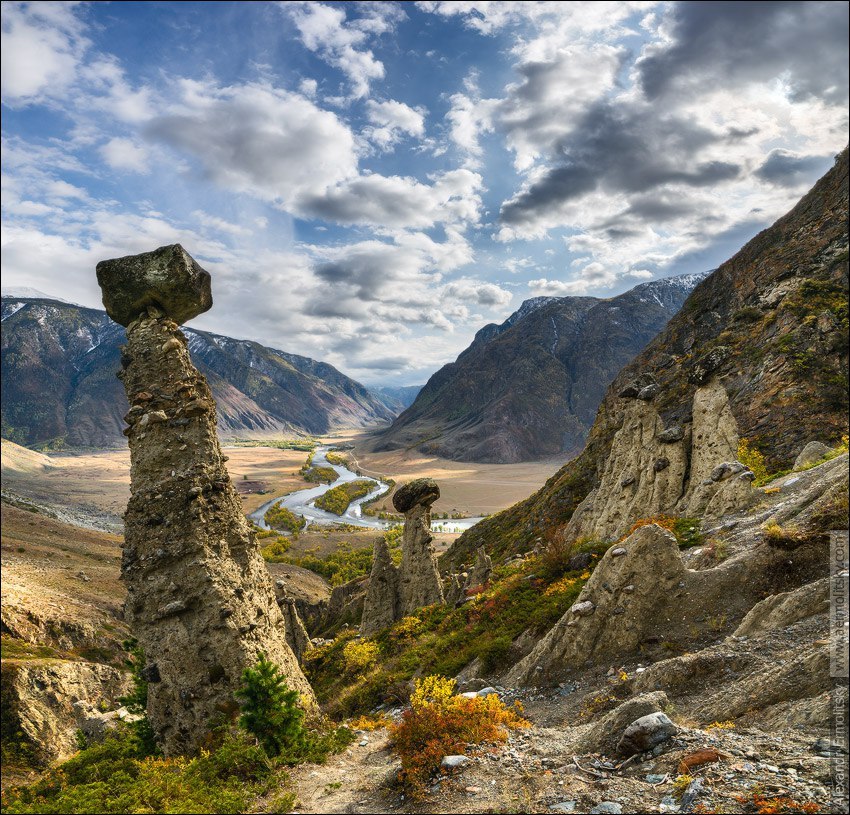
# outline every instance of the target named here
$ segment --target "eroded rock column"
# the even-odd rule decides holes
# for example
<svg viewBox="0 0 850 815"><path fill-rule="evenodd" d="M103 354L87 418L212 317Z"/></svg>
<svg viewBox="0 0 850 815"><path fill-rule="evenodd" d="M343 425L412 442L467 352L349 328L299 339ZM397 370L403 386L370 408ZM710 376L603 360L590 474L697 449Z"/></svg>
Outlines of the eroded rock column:
<svg viewBox="0 0 850 815"><path fill-rule="evenodd" d="M185 337L177 326L211 307L210 277L178 244L140 255L104 261L96 269L109 316L127 328L128 343L123 350L121 377L131 406L126 418L131 458L131 497L126 511L122 577L127 586L126 619L148 658L145 673L149 682L148 717L167 755L196 753L211 725L236 713L234 697L243 669L255 663L261 651L279 666L309 707L315 704L311 690L286 639L285 622L275 598L271 580L230 479L216 433L216 408L207 382L191 362Z"/></svg>
<svg viewBox="0 0 850 815"><path fill-rule="evenodd" d="M405 519L402 546L402 559L399 572L399 616L405 616L427 605L444 602L443 592L435 555L431 545L433 538L430 530L431 518L431 507L440 495L439 487L432 478L420 478L410 482L399 489L393 496L393 504L396 510L404 513Z"/></svg>

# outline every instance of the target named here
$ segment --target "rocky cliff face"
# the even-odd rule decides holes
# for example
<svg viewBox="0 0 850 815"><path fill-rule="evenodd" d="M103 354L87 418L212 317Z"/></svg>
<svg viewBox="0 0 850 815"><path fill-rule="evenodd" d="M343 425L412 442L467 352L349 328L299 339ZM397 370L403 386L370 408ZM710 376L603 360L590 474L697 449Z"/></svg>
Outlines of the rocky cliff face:
<svg viewBox="0 0 850 815"><path fill-rule="evenodd" d="M487 543L490 553L530 550L544 530L568 523L577 507L596 489L600 500L624 506L623 489L644 490L625 514L647 517L663 505L686 514L706 509L714 494L697 488L733 451L738 437L764 454L768 470L789 469L801 449L812 440L835 444L847 430L848 396L848 154L845 148L834 166L796 206L697 286L680 311L659 334L612 382L601 404L583 452L553 476L536 495L465 532L445 558L452 564L470 562L478 546ZM668 458L667 476L657 478L649 473L650 459ZM637 387L655 384L651 404L636 405ZM673 501L676 484L691 486L685 502ZM622 527L604 520L600 534L610 535ZM671 440L681 432L682 439L665 445L658 436L669 430ZM615 485L615 476L622 471L622 481L634 475L633 485ZM627 460L639 472L625 473ZM651 440L650 449L643 450L641 440ZM687 485L681 478L686 467Z"/></svg>
<svg viewBox="0 0 850 815"><path fill-rule="evenodd" d="M241 683L241 673L263 653L282 670L289 684L310 705L314 696L287 641L286 622L278 606L270 577L225 466L216 431L216 407L207 382L191 363L186 338L167 313L199 312L209 299L191 273L197 266L179 245L143 255L98 263L98 277L108 305L111 293L127 298L135 290L157 294L157 304L129 322L120 373L131 407L126 418L131 457L131 495L125 516L122 578L128 590L124 615L147 656L148 716L166 755L193 753L199 749L215 718L235 712L234 692ZM162 256L174 267L168 279L177 293L173 298L157 288L158 279L147 271L159 269ZM292 631L288 639L296 642L300 632ZM135 272L128 283L128 269Z"/></svg>
<svg viewBox="0 0 850 815"><path fill-rule="evenodd" d="M126 397L114 374L119 364L123 332L104 312L47 299L3 296L2 303L2 436L27 445L61 443L71 446L109 447L123 444L121 416L127 411ZM245 341L187 328L186 335L200 371L207 377L217 402L219 430L224 434L276 433L285 435L320 434L339 426L362 426L391 419L396 413L364 387L327 364Z"/></svg>
<svg viewBox="0 0 850 815"><path fill-rule="evenodd" d="M468 349L432 377L411 406L376 440L376 449L415 448L456 460L502 463L536 459L580 450L608 384L625 364L651 340L680 307L701 276L687 275L644 284L608 301L588 297L532 298L501 325L489 325L481 329Z"/></svg>

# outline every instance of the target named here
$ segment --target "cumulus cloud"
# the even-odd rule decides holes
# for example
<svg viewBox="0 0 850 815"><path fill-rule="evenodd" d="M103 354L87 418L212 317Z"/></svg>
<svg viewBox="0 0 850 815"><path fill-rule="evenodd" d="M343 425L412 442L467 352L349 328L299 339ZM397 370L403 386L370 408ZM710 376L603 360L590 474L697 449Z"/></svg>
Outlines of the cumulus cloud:
<svg viewBox="0 0 850 815"><path fill-rule="evenodd" d="M671 5L665 28L669 30L667 42L652 45L637 65L641 84L648 97L653 99L670 92L689 92L693 87L699 89L707 81L729 85L780 80L794 99L819 98L833 104L846 104L848 89L848 62L836 57L847 50L848 3L827 2L680 2Z"/></svg>
<svg viewBox="0 0 850 815"><path fill-rule="evenodd" d="M227 187L290 206L301 196L317 193L356 174L358 161L354 138L349 128L334 113L322 109L302 95L261 83L218 88L214 83L184 80L180 83L181 97L168 112L153 119L145 128L146 135L192 155L205 176Z"/></svg>
<svg viewBox="0 0 850 815"><path fill-rule="evenodd" d="M364 136L383 150L390 150L406 136L421 138L425 132L425 123L424 110L420 108L413 108L401 102L393 100L378 102L374 100L368 100L366 105L367 115L371 125L364 129Z"/></svg>
<svg viewBox="0 0 850 815"><path fill-rule="evenodd" d="M149 157L147 148L131 139L115 137L100 148L101 154L108 165L114 169L145 173L149 171L148 161Z"/></svg>
<svg viewBox="0 0 850 815"><path fill-rule="evenodd" d="M832 160L832 156L802 155L780 148L776 148L770 152L763 164L755 171L755 175L762 180L778 185L795 187L801 184L806 184L813 174L820 174L827 170Z"/></svg>
<svg viewBox="0 0 850 815"><path fill-rule="evenodd" d="M657 110L648 106L625 106L602 102L589 111L571 135L562 140L558 147L561 159L514 198L503 205L500 216L502 223L513 226L538 222L542 216L551 218L561 205L600 189L610 193L646 193L664 185L674 184L690 187L712 186L735 178L742 169L733 162L717 160L694 161L697 150L723 141L724 133L711 131L675 115L659 115Z"/></svg>
<svg viewBox="0 0 850 815"><path fill-rule="evenodd" d="M32 103L44 95L58 95L73 82L90 41L84 36L84 26L74 14L74 8L79 3L59 2L4 2L0 40L0 58L2 62L2 92L4 104L11 105Z"/></svg>
<svg viewBox="0 0 850 815"><path fill-rule="evenodd" d="M366 224L394 228L427 228L438 222L477 221L480 202L481 176L466 170L455 170L435 176L431 184L423 184L413 178L370 174L344 181L320 194L304 196L296 202L297 209L307 215L345 224Z"/></svg>
<svg viewBox="0 0 850 815"><path fill-rule="evenodd" d="M352 94L354 98L362 98L368 94L371 82L383 78L385 74L384 65L367 46L369 39L391 31L399 20L406 16L400 7L390 3L364 4L357 9L361 15L349 20L345 8L329 6L318 2L283 2L278 5L291 19L299 32L302 44L329 64L343 72L352 84Z"/></svg>

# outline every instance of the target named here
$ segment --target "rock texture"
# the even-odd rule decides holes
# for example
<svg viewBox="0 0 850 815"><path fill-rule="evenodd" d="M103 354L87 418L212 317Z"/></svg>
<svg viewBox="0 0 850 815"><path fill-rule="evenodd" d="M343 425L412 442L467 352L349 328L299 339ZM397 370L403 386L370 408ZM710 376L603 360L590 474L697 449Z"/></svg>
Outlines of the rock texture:
<svg viewBox="0 0 850 815"><path fill-rule="evenodd" d="M659 444L659 458L668 458L668 469L676 467L675 444L686 445L702 403L723 425L713 439L732 449L731 416L737 436L764 453L769 471L789 468L804 445L815 437L831 445L846 432L848 405L848 150L843 150L834 166L792 210L757 236L695 288L683 306L659 334L612 382L601 404L583 452L555 474L534 496L497 515L486 519L463 534L445 557L444 565L455 567L470 563L478 547L486 542L491 556L529 551L546 530L569 522L575 510L603 480L615 451L614 438L630 426L642 421L641 433L647 440L654 423L660 434L675 425L685 432L681 441ZM659 387L649 403L655 413L639 412L633 401L642 388L654 383ZM721 385L725 390L729 410L694 394L708 386L722 403ZM735 461L716 448L712 465ZM742 490L735 480L722 492ZM700 503L707 497L692 490L690 496ZM694 440L695 449L709 451L698 438ZM649 518L652 507L634 509ZM617 491L605 497L620 503ZM712 478L706 467L699 477ZM640 390L632 387L643 376ZM725 496L710 510L718 510Z"/></svg>
<svg viewBox="0 0 850 815"><path fill-rule="evenodd" d="M377 541L360 630L364 636L370 636L389 626L394 622L425 606L445 601L436 560L431 543L433 539L430 530L431 517L430 508L440 495L439 487L433 479L421 478L405 484L394 493L393 502L395 509L406 514L402 542L402 560L398 569L392 562L387 544L383 539Z"/></svg>
<svg viewBox="0 0 850 815"><path fill-rule="evenodd" d="M399 577L398 570L392 562L388 546L383 538L375 543L374 556L364 608L360 631L363 636L371 636L392 625L400 616L398 612L399 600Z"/></svg>
<svg viewBox="0 0 850 815"><path fill-rule="evenodd" d="M33 747L38 761L44 763L66 758L77 750L76 731L89 721L94 708L112 710L118 707L118 699L129 692L131 683L129 675L113 667L94 663L58 660L3 660L2 691L4 731L18 732Z"/></svg>
<svg viewBox="0 0 850 815"><path fill-rule="evenodd" d="M674 514L690 517L715 517L745 507L752 498L752 473L736 459L739 438L726 391L722 383L712 380L695 391L692 410L693 420L687 432L680 427L665 428L663 420L651 402L627 395L622 427L615 433L599 484L577 508L564 534L570 540L588 537L604 541L615 540L626 532L635 521L661 514Z"/></svg>
<svg viewBox="0 0 850 815"><path fill-rule="evenodd" d="M2 436L24 445L52 443L78 447L116 447L125 444L122 418L128 408L126 396L114 373L120 363L120 348L125 332L102 311L44 299L2 297ZM269 434L288 436L324 434L336 427L364 426L391 420L397 412L361 385L328 364L247 341L189 328L184 330L195 365L206 378L216 400L219 432L231 436Z"/></svg>
<svg viewBox="0 0 850 815"><path fill-rule="evenodd" d="M402 544L402 559L399 572L399 601L398 612L400 616L405 616L427 605L444 602L442 586L432 545L433 537L430 530L432 505L440 496L439 487L433 479L420 477L399 488L393 496L393 505L398 512L403 512L405 516Z"/></svg>
<svg viewBox="0 0 850 815"><path fill-rule="evenodd" d="M628 292L607 300L586 297L532 298L501 325L487 325L478 332L472 344L456 360L433 375L410 406L376 440L377 449L417 448L423 452L463 461L503 463L537 459L562 453L579 452L606 388L619 370L640 351L677 311L702 275L686 275L639 285Z"/></svg>
<svg viewBox="0 0 850 815"><path fill-rule="evenodd" d="M794 461L793 470L799 470L812 465L821 460L826 455L831 452L831 448L819 441L810 441L802 450Z"/></svg>
<svg viewBox="0 0 850 815"><path fill-rule="evenodd" d="M764 599L750 610L735 631L735 636L741 637L757 635L783 628L813 615L827 613L829 606L829 578L823 578L792 591L776 594Z"/></svg>
<svg viewBox="0 0 850 815"><path fill-rule="evenodd" d="M125 327L144 313L148 306L157 307L177 323L182 324L212 308L211 277L185 250L179 243L161 247L151 252L102 261L97 264L96 270L98 282L103 292L104 307L111 319Z"/></svg>
<svg viewBox="0 0 850 815"><path fill-rule="evenodd" d="M270 578L229 477L216 434L216 407L207 382L191 363L186 341L174 320L150 304L127 327L127 345L123 351L121 377L131 406L126 418L131 455L131 497L126 510L122 578L128 588L125 616L146 654L150 678L148 716L167 755L196 752L214 718L234 712L233 692L240 684L241 673L264 652L283 672L309 705L313 703L312 692L287 641L286 623L276 602Z"/></svg>

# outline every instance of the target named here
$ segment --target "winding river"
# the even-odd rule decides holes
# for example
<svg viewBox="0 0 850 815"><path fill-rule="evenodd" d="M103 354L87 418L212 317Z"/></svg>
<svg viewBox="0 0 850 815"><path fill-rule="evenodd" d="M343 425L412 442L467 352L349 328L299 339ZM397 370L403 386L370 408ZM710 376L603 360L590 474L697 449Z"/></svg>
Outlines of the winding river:
<svg viewBox="0 0 850 815"><path fill-rule="evenodd" d="M314 453L312 463L314 467L330 467L337 473L338 479L331 485L323 484L280 496L265 503L248 515L249 519L265 530L269 528L264 519L265 512L272 506L278 504L305 518L308 526L317 525L330 525L342 523L360 527L378 529L388 529L395 523L362 514L362 504L382 495L390 491L390 485L371 477L354 473L345 466L329 463L326 456L330 448L326 446L319 446ZM341 517L315 507L315 500L330 489L343 483L363 479L373 483L374 487L367 495L352 502ZM432 531L451 532L462 532L481 520L481 516L461 519L434 520L431 525Z"/></svg>

